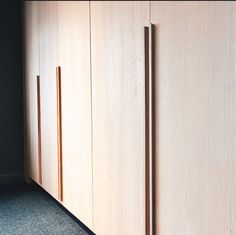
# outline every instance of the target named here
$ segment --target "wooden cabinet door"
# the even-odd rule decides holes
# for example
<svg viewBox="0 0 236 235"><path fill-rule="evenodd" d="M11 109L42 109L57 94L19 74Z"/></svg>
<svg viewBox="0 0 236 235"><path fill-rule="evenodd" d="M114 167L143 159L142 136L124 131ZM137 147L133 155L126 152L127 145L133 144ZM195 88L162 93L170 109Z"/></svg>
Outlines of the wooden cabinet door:
<svg viewBox="0 0 236 235"><path fill-rule="evenodd" d="M149 24L149 2L128 1L122 2L107 2L91 1L91 24L92 98L93 140L93 197L94 219L94 230L97 235L145 235L145 161L145 102L144 93L145 89L144 56L144 26Z"/></svg>
<svg viewBox="0 0 236 235"><path fill-rule="evenodd" d="M38 124L37 109L37 76L39 73L39 62L38 39L38 3L29 1L24 3L24 11L25 15L24 20L24 37L25 41L24 45L25 53L24 69L25 81L25 120L26 142L25 147L27 158L27 164L26 168L28 176L35 181L39 183L39 179L38 144L38 129L37 122Z"/></svg>
<svg viewBox="0 0 236 235"><path fill-rule="evenodd" d="M92 229L92 180L91 129L91 95L90 72L90 40L89 17L89 2L84 1L64 2L62 1L58 3L59 33L59 65L61 66L62 116L62 138L63 172L63 205L67 208L84 223Z"/></svg>
<svg viewBox="0 0 236 235"><path fill-rule="evenodd" d="M40 65L41 93L41 132L42 154L42 184L46 191L50 193L53 197L58 198L58 165L57 142L57 111L56 78L56 68L58 61L58 13L58 5L57 1L43 1L39 2L39 43Z"/></svg>
<svg viewBox="0 0 236 235"><path fill-rule="evenodd" d="M211 235L225 235L236 234L235 168L236 164L236 73L235 67L236 45L236 2L155 2L151 1L151 22L157 25L156 45L157 97L157 107L159 115L158 130L159 134L157 146L160 146L158 154L159 162L159 231L159 235Z"/></svg>

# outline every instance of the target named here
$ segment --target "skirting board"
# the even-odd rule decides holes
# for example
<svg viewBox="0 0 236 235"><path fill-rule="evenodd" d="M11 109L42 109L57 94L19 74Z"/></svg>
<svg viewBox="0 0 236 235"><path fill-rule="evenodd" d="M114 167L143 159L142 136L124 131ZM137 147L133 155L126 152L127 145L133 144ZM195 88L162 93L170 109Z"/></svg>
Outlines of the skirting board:
<svg viewBox="0 0 236 235"><path fill-rule="evenodd" d="M0 174L0 185L3 185L15 183L19 183L24 181L24 176L23 172L18 172L20 173L14 173Z"/></svg>

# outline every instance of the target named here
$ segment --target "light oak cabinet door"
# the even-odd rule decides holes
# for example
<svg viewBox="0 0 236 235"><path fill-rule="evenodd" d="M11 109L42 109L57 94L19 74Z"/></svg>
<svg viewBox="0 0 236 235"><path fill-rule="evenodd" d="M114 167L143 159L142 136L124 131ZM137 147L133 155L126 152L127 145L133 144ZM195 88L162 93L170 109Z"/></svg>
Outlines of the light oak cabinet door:
<svg viewBox="0 0 236 235"><path fill-rule="evenodd" d="M158 129L159 135L158 139L159 177L159 235L225 235L236 234L236 200L235 196L236 186L235 182L236 152L236 72L235 68L236 46L236 2L155 2L151 1L151 22L157 25L156 46L157 97L156 102L159 116Z"/></svg>
<svg viewBox="0 0 236 235"><path fill-rule="evenodd" d="M144 52L144 26L149 24L149 2L107 2L91 1L91 47L92 59L92 98L93 140L93 198L94 220L94 230L97 235L145 235L145 131L145 101L144 97L145 93Z"/></svg>
<svg viewBox="0 0 236 235"><path fill-rule="evenodd" d="M39 43L40 65L41 93L41 132L42 154L42 185L45 190L51 194L54 198L58 199L58 163L57 140L57 105L56 82L56 67L58 64L58 1L42 1L38 2L39 6Z"/></svg>
<svg viewBox="0 0 236 235"><path fill-rule="evenodd" d="M38 39L38 3L29 1L24 3L24 31L24 35L25 43L24 41L25 57L24 63L25 87L25 121L26 141L25 148L27 157L26 162L26 168L28 176L34 180L34 181L39 182L38 145L38 129L37 122L38 124L37 111L37 76L39 73L39 62Z"/></svg>
<svg viewBox="0 0 236 235"><path fill-rule="evenodd" d="M92 229L92 174L91 117L91 95L90 72L90 39L89 16L89 2L83 1L66 2L61 1L58 3L59 55L59 64L61 67L61 84L62 116L62 135L63 181L63 205L68 209L84 223Z"/></svg>

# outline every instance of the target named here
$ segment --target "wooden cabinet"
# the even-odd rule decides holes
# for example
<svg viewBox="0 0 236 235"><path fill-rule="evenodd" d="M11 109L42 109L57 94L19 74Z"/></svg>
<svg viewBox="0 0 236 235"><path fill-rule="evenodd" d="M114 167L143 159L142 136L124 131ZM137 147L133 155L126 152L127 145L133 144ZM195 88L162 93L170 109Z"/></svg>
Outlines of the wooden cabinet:
<svg viewBox="0 0 236 235"><path fill-rule="evenodd" d="M63 205L67 208L83 222L92 229L92 161L91 110L91 95L90 72L90 39L89 16L89 2L83 1L73 2L61 1L58 3L59 55L59 64L61 68L61 89L62 111L62 147L63 169Z"/></svg>
<svg viewBox="0 0 236 235"><path fill-rule="evenodd" d="M25 80L25 122L26 140L25 138L26 146L26 153L27 157L26 166L27 174L35 181L39 183L39 167L38 144L38 131L37 102L37 76L39 73L39 61L38 38L38 3L29 1L25 2L24 21L25 24L24 29L25 37L24 45L25 65L26 65L24 70Z"/></svg>
<svg viewBox="0 0 236 235"><path fill-rule="evenodd" d="M97 234L130 234L141 235L145 234L145 113L144 26L149 24L149 2L90 2L46 1L44 2L26 2L25 20L26 34L26 84L27 108L26 112L27 120L27 147L29 158L30 171L29 176L35 181L39 183L39 173L42 174L42 187ZM58 129L58 93L56 67L60 66L60 90L62 161L62 169L59 168ZM38 116L36 75L40 74L40 116ZM40 117L41 128L41 147L38 142L39 131L36 124ZM41 149L41 165L38 159L38 149Z"/></svg>
<svg viewBox="0 0 236 235"><path fill-rule="evenodd" d="M145 235L145 111L144 86L145 82L144 61L144 26L149 24L149 2L107 2L91 1L91 20L92 84L92 100L93 138L93 196L94 230L97 235L107 235L111 234L116 235Z"/></svg>
<svg viewBox="0 0 236 235"><path fill-rule="evenodd" d="M58 199L58 167L57 134L57 104L56 81L56 66L58 66L58 1L43 1L38 3L39 7L39 54L40 76L41 100L41 142L42 164L42 184L45 190L51 194L54 198Z"/></svg>
<svg viewBox="0 0 236 235"><path fill-rule="evenodd" d="M26 146L28 173L33 180L39 183L42 172L42 187L58 200L60 199L59 188L62 184L63 199L61 203L98 235L149 235L147 223L150 215L151 224L154 228L150 235L225 235L236 234L235 182L236 128L235 56L236 50L236 4L232 2L214 2L109 1L79 1L75 2L39 1L26 1L25 7L25 106ZM61 67L61 91L62 169L57 170L59 165L56 67ZM150 87L148 101L151 115L147 117L147 95L145 85L146 74L156 87ZM153 24L154 34L147 43L144 38L144 27ZM147 169L147 127L152 134L149 144L150 169ZM39 145L39 136L38 121L41 117L41 149ZM38 95L36 77L40 75L40 96ZM39 116L37 98L40 97L41 116ZM154 210L149 214L147 201ZM144 54L148 55L149 68Z"/></svg>
<svg viewBox="0 0 236 235"><path fill-rule="evenodd" d="M211 235L225 235L236 234L235 223L236 223L235 192L236 120L235 114L236 102L235 58L236 54L236 2L155 2L151 1L151 22L157 26L156 53L157 58L155 67L157 76L157 94L156 101L159 119L158 124L158 150L159 164L158 168L159 182L159 235Z"/></svg>
<svg viewBox="0 0 236 235"><path fill-rule="evenodd" d="M90 43L89 10L89 2L84 1L76 2L61 2L54 1L36 2L25 2L25 65L26 123L27 139L26 147L28 159L29 170L28 175L68 209L89 227L92 228L92 148L91 108ZM60 172L59 164L58 135L58 119L57 78L56 69L59 65L61 69L61 100L62 148L62 172ZM41 147L38 141L39 135L38 120L41 126ZM36 75L40 75L38 82L39 93L38 95ZM41 164L39 164L39 154L38 150L41 151ZM37 98L41 100L38 108ZM42 182L40 182L40 172L42 175ZM39 107L41 111L38 117L39 111Z"/></svg>

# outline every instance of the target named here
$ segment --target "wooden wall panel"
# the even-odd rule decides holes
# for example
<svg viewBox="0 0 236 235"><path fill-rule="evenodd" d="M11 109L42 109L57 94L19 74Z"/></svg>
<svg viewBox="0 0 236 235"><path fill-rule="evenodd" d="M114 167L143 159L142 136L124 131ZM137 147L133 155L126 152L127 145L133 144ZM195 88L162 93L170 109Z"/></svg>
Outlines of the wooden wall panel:
<svg viewBox="0 0 236 235"><path fill-rule="evenodd" d="M145 89L144 82L144 26L149 24L149 2L107 2L91 1L91 26L92 78L93 140L93 197L94 219L94 230L96 234L101 235L119 235L117 234L141 235L145 234L145 162L145 104L144 93Z"/></svg>
<svg viewBox="0 0 236 235"><path fill-rule="evenodd" d="M158 127L159 134L157 146L159 166L159 196L159 235L225 235L236 234L236 201L235 197L236 185L236 91L235 68L236 42L236 4L232 2L151 2L151 22L157 25L158 31L156 43L158 44L156 51L157 93L156 102L159 114Z"/></svg>
<svg viewBox="0 0 236 235"><path fill-rule="evenodd" d="M63 180L63 204L75 215L88 226L92 229L92 148L91 144L92 140L91 131L91 95L90 72L90 41L89 18L89 2L83 1L76 2L60 1L58 6L59 30L59 64L61 67L62 111L62 136Z"/></svg>

